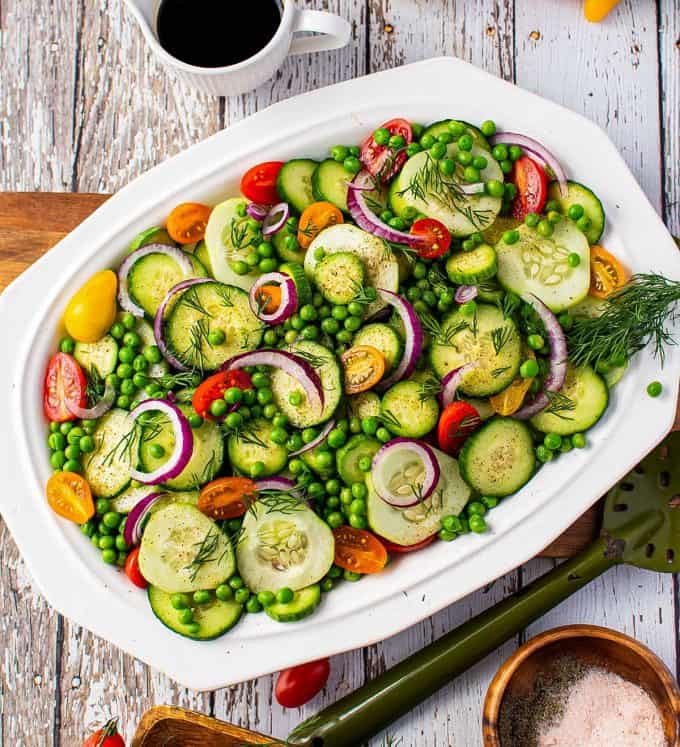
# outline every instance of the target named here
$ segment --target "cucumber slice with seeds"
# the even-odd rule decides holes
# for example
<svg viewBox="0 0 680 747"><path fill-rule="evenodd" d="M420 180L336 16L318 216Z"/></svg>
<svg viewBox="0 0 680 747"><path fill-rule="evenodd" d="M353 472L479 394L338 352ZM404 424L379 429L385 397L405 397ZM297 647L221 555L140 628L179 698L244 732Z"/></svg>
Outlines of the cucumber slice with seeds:
<svg viewBox="0 0 680 747"><path fill-rule="evenodd" d="M233 467L243 474L249 475L252 467L255 463L260 462L264 465L263 477L274 475L285 468L288 458L288 451L282 446L274 443L271 439L271 434L274 429L273 423L262 418L248 422L240 431L230 435L228 441L228 452L230 461Z"/></svg>
<svg viewBox="0 0 680 747"><path fill-rule="evenodd" d="M77 342L74 351L74 357L84 370L89 373L94 368L102 379L114 372L118 364L118 352L119 346L115 339L110 335L105 335L102 339L94 343L87 343Z"/></svg>
<svg viewBox="0 0 680 747"><path fill-rule="evenodd" d="M597 244L604 231L606 219L604 210L601 201L593 191L584 185L573 181L568 181L568 192L566 197L562 197L558 182L552 182L548 188L548 200L556 200L560 205L565 216L572 205L577 204L582 205L585 215L591 220L591 227L584 232L590 245Z"/></svg>
<svg viewBox="0 0 680 747"><path fill-rule="evenodd" d="M205 234L205 240L213 276L220 282L241 288L246 291L250 289L258 276L258 271L251 271L244 275L238 274L234 269L237 262L243 262L260 241L259 234L248 227L248 216L244 212L248 202L242 198L230 198L214 207L209 218Z"/></svg>
<svg viewBox="0 0 680 747"><path fill-rule="evenodd" d="M380 397L375 393L371 391L348 397L347 401L350 417L366 418L367 417L377 417L380 413Z"/></svg>
<svg viewBox="0 0 680 747"><path fill-rule="evenodd" d="M347 184L351 177L348 173L343 164L331 159L326 159L317 166L312 176L312 187L314 198L319 201L329 202L337 207L346 214L348 213L347 198L348 189Z"/></svg>
<svg viewBox="0 0 680 747"><path fill-rule="evenodd" d="M460 252L453 255L446 261L446 270L450 280L457 284L464 285L481 283L493 277L497 271L497 258L495 249L485 243L468 252Z"/></svg>
<svg viewBox="0 0 680 747"><path fill-rule="evenodd" d="M407 380L395 384L384 394L381 404L381 418L392 433L399 436L413 438L420 438L434 429L439 417L439 406L435 398L431 396L424 396L422 382Z"/></svg>
<svg viewBox="0 0 680 747"><path fill-rule="evenodd" d="M316 266L314 272L314 281L319 291L328 302L338 305L347 304L353 300L364 285L365 273L363 262L356 255L345 252L339 252L324 257Z"/></svg>
<svg viewBox="0 0 680 747"><path fill-rule="evenodd" d="M96 429L94 434L95 450L83 457L83 475L88 482L95 497L108 498L115 496L130 484L130 469L138 467L139 440L136 435L133 422L125 410L114 408L97 421Z"/></svg>
<svg viewBox="0 0 680 747"><path fill-rule="evenodd" d="M282 200L289 203L295 210L301 213L315 201L312 188L312 176L318 165L316 161L309 159L295 159L287 162L280 170L277 179L277 190Z"/></svg>
<svg viewBox="0 0 680 747"><path fill-rule="evenodd" d="M359 468L359 461L364 457L373 458L382 445L378 440L361 434L358 434L351 437L336 453L336 461L338 472L345 483L350 484L364 481L366 473Z"/></svg>
<svg viewBox="0 0 680 747"><path fill-rule="evenodd" d="M404 346L401 338L394 328L386 324L380 323L373 323L365 326L360 329L355 336L353 341L353 345L368 345L373 347L379 351L384 357L386 365L386 374L390 372L400 361L402 357Z"/></svg>
<svg viewBox="0 0 680 747"><path fill-rule="evenodd" d="M299 621L312 614L318 606L321 600L321 592L319 584L314 584L299 591L295 592L293 599L287 603L275 603L265 608L265 611L270 618L282 623Z"/></svg>

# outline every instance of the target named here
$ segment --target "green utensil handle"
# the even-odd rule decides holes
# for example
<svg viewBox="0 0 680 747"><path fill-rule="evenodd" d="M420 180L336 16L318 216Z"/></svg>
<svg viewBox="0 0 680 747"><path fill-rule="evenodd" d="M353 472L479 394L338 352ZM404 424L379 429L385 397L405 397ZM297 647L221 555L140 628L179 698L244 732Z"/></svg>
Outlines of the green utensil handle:
<svg viewBox="0 0 680 747"><path fill-rule="evenodd" d="M444 685L475 664L531 623L605 571L617 561L607 550L607 540L600 538L584 551L497 605L473 618L378 677L301 724L290 735L286 744L298 747L355 747L380 731L430 696Z"/></svg>

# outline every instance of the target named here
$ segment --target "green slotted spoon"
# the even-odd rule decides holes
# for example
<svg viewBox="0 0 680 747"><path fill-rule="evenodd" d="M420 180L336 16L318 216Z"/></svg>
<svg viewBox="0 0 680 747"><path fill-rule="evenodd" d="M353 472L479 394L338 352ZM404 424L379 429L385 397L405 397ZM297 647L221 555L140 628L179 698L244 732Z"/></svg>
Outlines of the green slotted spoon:
<svg viewBox="0 0 680 747"><path fill-rule="evenodd" d="M621 482L609 491L606 497L601 535L590 547L494 607L477 616L295 728L285 744L299 747L356 747L389 725L555 606L617 563L624 563L659 572L680 572L680 433L673 433Z"/></svg>

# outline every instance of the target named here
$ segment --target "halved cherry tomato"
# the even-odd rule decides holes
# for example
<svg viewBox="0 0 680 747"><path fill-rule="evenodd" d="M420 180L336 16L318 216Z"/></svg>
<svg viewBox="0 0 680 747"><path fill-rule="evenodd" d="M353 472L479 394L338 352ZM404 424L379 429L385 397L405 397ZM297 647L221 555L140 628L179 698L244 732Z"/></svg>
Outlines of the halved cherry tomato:
<svg viewBox="0 0 680 747"><path fill-rule="evenodd" d="M49 478L46 488L46 492L48 503L54 512L66 519L82 524L89 520L95 514L95 508L90 487L87 481L81 476L73 472L56 472Z"/></svg>
<svg viewBox="0 0 680 747"><path fill-rule="evenodd" d="M388 146L376 143L372 132L361 145L360 159L362 163L370 173L384 183L390 180L395 174L399 172L408 157L405 148L396 151ZM408 145L413 139L413 135L411 125L406 119L396 118L385 123L380 127L388 130L391 135L401 135Z"/></svg>
<svg viewBox="0 0 680 747"><path fill-rule="evenodd" d="M529 212L541 213L547 198L547 190L548 178L543 168L527 156L523 155L515 162L511 178L517 189L517 195L512 205L511 213L513 217L519 220L523 220Z"/></svg>
<svg viewBox="0 0 680 747"><path fill-rule="evenodd" d="M51 421L62 422L76 419L70 410L68 406L85 408L87 399L86 392L87 383L85 375L80 366L72 356L64 353L56 353L49 361L45 376L43 392L43 406L46 417Z"/></svg>
<svg viewBox="0 0 680 747"><path fill-rule="evenodd" d="M213 401L222 397L227 389L235 387L245 390L252 388L252 381L250 375L242 370L219 372L209 377L198 386L194 393L192 400L192 405L197 414L204 418L213 419L210 413L210 406Z"/></svg>
<svg viewBox="0 0 680 747"><path fill-rule="evenodd" d="M445 452L451 454L457 454L466 438L479 427L482 421L477 410L471 404L461 401L454 401L445 408L440 417L437 431L439 447Z"/></svg>
<svg viewBox="0 0 680 747"><path fill-rule="evenodd" d="M330 661L327 657L281 671L278 677L275 688L275 696L280 705L287 708L299 707L311 700L315 695L321 691L326 684L330 673Z"/></svg>
<svg viewBox="0 0 680 747"><path fill-rule="evenodd" d="M312 204L305 209L300 218L298 228L298 241L301 247L306 249L320 232L327 227L344 223L344 218L342 212L334 205L328 202L320 201Z"/></svg>
<svg viewBox="0 0 680 747"><path fill-rule="evenodd" d="M595 245L590 248L590 265L591 281L589 294L598 298L606 298L627 283L628 274L617 258L601 246Z"/></svg>
<svg viewBox="0 0 680 747"><path fill-rule="evenodd" d="M246 172L242 178L240 188L243 195L249 200L253 202L265 205L273 205L279 202L279 196L276 186L278 174L285 163L278 161L260 163L253 167Z"/></svg>
<svg viewBox="0 0 680 747"><path fill-rule="evenodd" d="M207 225L211 212L211 207L197 203L182 203L173 209L167 220L166 229L173 240L181 244L190 244L200 241L204 238Z"/></svg>
<svg viewBox="0 0 680 747"><path fill-rule="evenodd" d="M201 512L215 520L222 520L236 518L245 514L248 509L257 498L257 487L253 480L243 477L223 477L212 481L201 489L198 502L198 507Z"/></svg>
<svg viewBox="0 0 680 747"><path fill-rule="evenodd" d="M256 294L257 301L261 307L262 311L267 314L271 314L278 310L281 303L282 293L279 285L262 285L257 291Z"/></svg>
<svg viewBox="0 0 680 747"><path fill-rule="evenodd" d="M385 567L388 557L385 547L376 536L365 530L356 529L349 526L342 526L333 530L335 542L335 564L346 570L363 574L377 573Z"/></svg>
<svg viewBox="0 0 680 747"><path fill-rule="evenodd" d="M437 535L435 533L421 542L411 545L402 545L390 542L390 541L380 537L380 541L389 553L402 554L414 552L418 551L428 546L436 539Z"/></svg>
<svg viewBox="0 0 680 747"><path fill-rule="evenodd" d="M531 386L534 377L524 378L518 375L508 387L497 394L490 397L489 401L495 412L503 416L509 416L518 410L522 404L525 397ZM527 346L523 347L523 358L535 360L536 357L532 349Z"/></svg>
<svg viewBox="0 0 680 747"><path fill-rule="evenodd" d="M344 390L346 394L357 394L369 390L378 383L384 374L386 365L384 356L375 348L369 345L361 345L350 348L341 357L344 373Z"/></svg>
<svg viewBox="0 0 680 747"><path fill-rule="evenodd" d="M425 259L434 259L446 253L450 247L451 241L451 234L445 225L436 219L425 218L416 221L411 225L410 233L421 238L423 242L418 244L417 249L419 255Z"/></svg>
<svg viewBox="0 0 680 747"><path fill-rule="evenodd" d="M117 730L117 719L110 719L103 728L98 730L94 733L83 743L83 747L125 747L125 743L122 737Z"/></svg>
<svg viewBox="0 0 680 747"><path fill-rule="evenodd" d="M134 585L142 589L147 588L148 583L140 571L138 559L140 548L136 547L131 551L126 560L124 568L127 577Z"/></svg>

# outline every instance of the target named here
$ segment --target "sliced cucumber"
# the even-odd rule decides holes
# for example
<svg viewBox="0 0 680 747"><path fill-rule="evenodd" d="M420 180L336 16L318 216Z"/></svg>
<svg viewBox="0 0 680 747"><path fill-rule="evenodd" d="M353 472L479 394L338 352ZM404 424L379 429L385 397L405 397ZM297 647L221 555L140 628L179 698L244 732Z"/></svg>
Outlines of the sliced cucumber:
<svg viewBox="0 0 680 747"><path fill-rule="evenodd" d="M413 438L419 438L427 434L436 426L439 416L439 406L434 396L424 396L421 382L409 380L400 382L394 385L384 394L381 404L381 418L392 433L399 436Z"/></svg>
<svg viewBox="0 0 680 747"><path fill-rule="evenodd" d="M303 341L287 347L288 352L299 355L310 362L320 379L324 395L324 405L321 412L309 406L304 391L298 381L279 369L272 370L271 385L275 403L281 412L287 416L291 425L297 428L305 428L323 423L331 417L340 403L342 392L342 377L337 358L329 349L320 344L308 341ZM299 405L291 404L290 395L294 392L299 392L302 399Z"/></svg>
<svg viewBox="0 0 680 747"><path fill-rule="evenodd" d="M303 265L298 262L293 261L289 261L280 265L278 270L292 278L296 287L298 298L298 307L301 307L312 302L313 294L312 287L305 273ZM301 260L304 261L304 252Z"/></svg>
<svg viewBox="0 0 680 747"><path fill-rule="evenodd" d="M164 227L156 226L145 230L136 236L129 246L129 250L133 251L145 246L152 244L162 244L170 246L176 246L176 244Z"/></svg>
<svg viewBox="0 0 680 747"><path fill-rule="evenodd" d="M378 417L380 414L380 397L375 393L370 391L349 397L347 401L350 416L361 418L372 417Z"/></svg>
<svg viewBox="0 0 680 747"><path fill-rule="evenodd" d="M378 440L362 434L358 434L351 437L336 453L336 461L338 473L343 481L349 485L356 482L363 482L367 474L359 468L359 462L363 457L367 457L372 460L374 456L380 448L382 444Z"/></svg>
<svg viewBox="0 0 680 747"><path fill-rule="evenodd" d="M299 621L312 614L318 606L321 600L321 592L319 584L314 584L296 592L291 602L285 603L275 603L265 607L265 611L270 618L282 623Z"/></svg>
<svg viewBox="0 0 680 747"><path fill-rule="evenodd" d="M194 506L184 503L172 503L151 515L143 532L139 555L139 567L145 579L151 584L168 593L190 592L202 589L214 589L233 575L236 567L231 541L219 526Z"/></svg>
<svg viewBox="0 0 680 747"><path fill-rule="evenodd" d="M502 236L506 231L513 230L524 222L510 216L498 216L496 219L493 224L483 231L482 235L486 243L493 246L501 240Z"/></svg>
<svg viewBox="0 0 680 747"><path fill-rule="evenodd" d="M453 121L457 121L461 124L465 125L467 133L473 138L474 145L490 152L491 148L486 138L477 127L463 120L456 120L446 119L434 123L428 126L422 133L421 138L426 135L430 135L436 138L443 133L450 134L449 124Z"/></svg>
<svg viewBox="0 0 680 747"><path fill-rule="evenodd" d="M309 159L295 159L287 162L280 170L277 179L277 190L282 200L289 203L294 209L301 213L315 201L312 188L312 176L318 165L316 161Z"/></svg>
<svg viewBox="0 0 680 747"><path fill-rule="evenodd" d="M482 495L501 497L515 493L532 477L535 467L535 454L531 434L526 424L511 418L496 417L491 419L479 430L474 433L465 441L460 456L460 465L462 477L474 490Z"/></svg>
<svg viewBox="0 0 680 747"><path fill-rule="evenodd" d="M136 326L135 330L140 337L144 346L157 345L153 328L145 319L139 319ZM151 378L155 379L159 378L170 372L168 363L162 359L159 363L150 364L145 373Z"/></svg>
<svg viewBox="0 0 680 747"><path fill-rule="evenodd" d="M289 452L282 446L274 443L271 439L271 434L274 429L272 422L261 418L249 422L241 430L230 435L228 441L228 453L232 466L243 474L250 475L251 468L260 461L264 466L264 470L261 474L262 477L269 476L276 474L286 467Z"/></svg>
<svg viewBox="0 0 680 747"><path fill-rule="evenodd" d="M287 586L296 591L317 582L325 576L333 563L335 545L333 535L328 525L303 503L277 510L272 499L259 499L247 513L243 522L241 536L236 551L239 572L251 592L274 591Z"/></svg>
<svg viewBox="0 0 680 747"><path fill-rule="evenodd" d="M490 279L477 284L478 300L487 303L499 306L501 304L505 294L504 290L500 286L495 279Z"/></svg>
<svg viewBox="0 0 680 747"><path fill-rule="evenodd" d="M600 419L608 404L608 389L604 380L589 366L575 368L569 364L564 385L560 391L560 397L554 399L547 409L532 418L531 423L536 429L545 433L549 432L564 436L584 431L591 427Z"/></svg>
<svg viewBox="0 0 680 747"><path fill-rule="evenodd" d="M110 335L106 335L101 339L94 343L87 343L77 342L75 346L74 357L85 371L89 373L94 368L102 379L114 372L118 364L118 352L119 346L115 339Z"/></svg>
<svg viewBox="0 0 680 747"><path fill-rule="evenodd" d="M343 164L331 159L326 159L317 166L312 176L312 185L313 195L316 200L329 202L337 207L345 213L348 213L347 199L348 187L348 173Z"/></svg>
<svg viewBox="0 0 680 747"><path fill-rule="evenodd" d="M166 482L165 487L174 490L183 491L197 489L214 478L222 466L224 455L224 447L219 425L209 420L205 420L200 427L192 430L193 441L192 454L188 464L178 476ZM174 450L175 444L174 432L168 419L159 420L158 431L154 438L144 438L139 449L141 467L144 472L152 472L162 465ZM187 405L178 405L186 417L193 412L192 406ZM159 445L164 449L164 455L156 458L152 453Z"/></svg>
<svg viewBox="0 0 680 747"><path fill-rule="evenodd" d="M606 220L602 203L595 193L587 187L577 182L568 181L568 192L566 197L562 197L558 182L552 182L548 188L548 200L556 200L562 208L562 212L566 215L570 207L575 204L581 205L584 210L584 215L590 219L591 225L585 232L586 237L590 245L596 244L603 234Z"/></svg>
<svg viewBox="0 0 680 747"><path fill-rule="evenodd" d="M466 375L459 388L462 393L477 397L487 397L500 391L510 385L518 373L521 362L521 340L515 324L511 318L506 318L497 307L479 303L474 317L465 316L458 311L453 311L441 322L442 336L432 341L430 356L432 368L440 379L452 370L470 362L476 362L478 366Z"/></svg>
<svg viewBox="0 0 680 747"><path fill-rule="evenodd" d="M606 299L601 299L588 295L582 301L569 309L570 315L576 318L581 318L588 319L600 317L611 303Z"/></svg>
<svg viewBox="0 0 680 747"><path fill-rule="evenodd" d="M332 478L334 470L333 463L327 465L320 459L320 455L329 452L327 440L325 440L312 449L304 452L299 456L307 466L324 480Z"/></svg>
<svg viewBox="0 0 680 747"><path fill-rule="evenodd" d="M248 216L244 213L247 202L241 198L231 198L213 207L206 229L205 240L213 276L221 282L241 288L248 291L252 286L258 275L257 271L241 275L234 270L238 262L243 262L259 241L259 234L248 227Z"/></svg>
<svg viewBox="0 0 680 747"><path fill-rule="evenodd" d="M571 220L563 219L554 226L554 234L549 238L542 237L535 229L523 225L518 228L519 241L509 245L502 240L495 246L498 259L498 279L505 288L519 294L532 293L539 298L554 312L560 312L580 302L587 296L590 284L590 255L588 243L584 235ZM573 254L577 255L580 261L576 267L570 266L569 256Z"/></svg>
<svg viewBox="0 0 680 747"><path fill-rule="evenodd" d="M83 457L83 475L88 482L95 497L109 498L115 496L130 484L130 470L138 466L139 440L136 433L135 426L127 411L114 408L97 421L96 429L94 434L95 450Z"/></svg>
<svg viewBox="0 0 680 747"><path fill-rule="evenodd" d="M286 227L274 234L272 241L279 258L285 262L303 263L306 251L296 242L293 249L288 247L286 241L287 237L296 237L296 231L289 231Z"/></svg>
<svg viewBox="0 0 680 747"><path fill-rule="evenodd" d="M194 251L194 257L203 265L209 277L214 277L209 252L205 240L201 240L197 245Z"/></svg>
<svg viewBox="0 0 680 747"><path fill-rule="evenodd" d="M136 484L128 488L111 500L111 509L119 513L126 514L130 512L139 501L151 494L158 492L158 486L138 485ZM191 491L171 492L167 493L161 498L154 503L150 511L154 512L171 503L187 503L191 505L198 505L199 490L189 490Z"/></svg>
<svg viewBox="0 0 680 747"><path fill-rule="evenodd" d="M190 369L203 372L216 370L227 360L239 353L255 349L262 339L263 326L251 309L247 293L240 288L220 283L215 281L192 287L183 292L172 308L165 322L166 342L177 358ZM226 335L222 344L211 344L208 339L209 332L220 330Z"/></svg>
<svg viewBox="0 0 680 747"><path fill-rule="evenodd" d="M485 230L493 224L502 207L502 200L483 193L474 195L466 195L459 190L460 176L448 177L453 186L446 186L446 182L439 180L438 164L431 157L427 151L423 151L410 158L394 181L390 190L390 206L397 215L405 217L409 208L444 223L454 236L466 236L476 232ZM470 154L474 157L484 157L488 164L480 173L480 181L497 180L503 182L505 177L498 164L488 151L474 145ZM459 150L456 142L447 146L447 158L455 160ZM432 184L432 173L439 183L436 188L432 186L422 189L423 183ZM419 184L419 189L413 189L413 184Z"/></svg>
<svg viewBox="0 0 680 747"><path fill-rule="evenodd" d="M389 541L406 546L415 545L440 531L442 517L460 514L471 495L471 491L461 477L457 460L436 449L432 448L440 467L440 477L438 485L430 496L424 501L406 508L397 508L390 505L380 498L373 488L370 475L367 479L368 494L367 503L367 512L368 522L372 530Z"/></svg>
<svg viewBox="0 0 680 747"><path fill-rule="evenodd" d="M446 262L446 271L451 281L459 285L478 284L491 279L497 273L497 258L495 249L485 243L468 252L460 252L452 255Z"/></svg>
<svg viewBox="0 0 680 747"><path fill-rule="evenodd" d="M400 361L402 357L404 346L401 338L393 327L382 323L373 323L365 326L360 329L355 336L353 341L353 345L368 345L373 347L379 351L384 357L386 365L386 373L389 373Z"/></svg>
<svg viewBox="0 0 680 747"><path fill-rule="evenodd" d="M314 270L314 281L319 291L326 300L333 304L339 305L350 303L357 295L364 285L365 273L363 262L357 255L346 252L338 252L324 257L316 266Z"/></svg>
<svg viewBox="0 0 680 747"><path fill-rule="evenodd" d="M318 260L315 256L316 249L323 248L327 255L339 252L348 252L356 255L363 262L366 272L366 284L372 287L397 292L399 284L399 266L393 251L383 240L353 225L347 224L340 224L325 229L313 240L306 254L304 266L308 277L313 277ZM370 317L387 305L379 298L366 306L366 317Z"/></svg>
<svg viewBox="0 0 680 747"><path fill-rule="evenodd" d="M193 622L199 625L197 632L192 632L191 623L183 624L179 621L179 611L172 606L172 595L154 586L150 586L147 593L151 608L155 615L163 624L174 632L194 640L210 640L220 637L233 627L241 617L243 606L235 601L223 601L213 598L208 604L196 605L193 609Z"/></svg>

